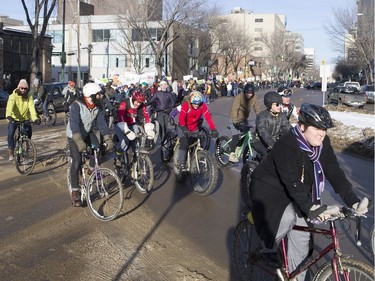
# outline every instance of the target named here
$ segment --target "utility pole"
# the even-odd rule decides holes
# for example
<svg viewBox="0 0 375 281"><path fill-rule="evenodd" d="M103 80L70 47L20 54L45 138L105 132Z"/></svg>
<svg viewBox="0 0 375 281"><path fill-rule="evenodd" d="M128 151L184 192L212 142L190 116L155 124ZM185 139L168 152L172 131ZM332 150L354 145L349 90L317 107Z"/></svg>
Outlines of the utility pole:
<svg viewBox="0 0 375 281"><path fill-rule="evenodd" d="M62 50L60 55L61 65L61 82L65 82L65 65L66 61L65 46L65 0L63 0L63 8L62 6L63 11L62 28Z"/></svg>
<svg viewBox="0 0 375 281"><path fill-rule="evenodd" d="M83 85L81 85L81 62L80 39L80 1L77 1L78 18L77 25L77 43L78 47L77 54L77 62L78 66L77 79L77 84L80 89Z"/></svg>

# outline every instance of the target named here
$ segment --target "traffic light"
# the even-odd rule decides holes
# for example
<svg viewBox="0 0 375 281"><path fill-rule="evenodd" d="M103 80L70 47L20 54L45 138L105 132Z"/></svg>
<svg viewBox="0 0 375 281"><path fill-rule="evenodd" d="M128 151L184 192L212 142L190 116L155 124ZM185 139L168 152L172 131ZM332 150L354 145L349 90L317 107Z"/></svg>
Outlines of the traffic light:
<svg viewBox="0 0 375 281"><path fill-rule="evenodd" d="M65 52L61 52L60 55L60 60L61 64L65 64L66 62L66 53Z"/></svg>

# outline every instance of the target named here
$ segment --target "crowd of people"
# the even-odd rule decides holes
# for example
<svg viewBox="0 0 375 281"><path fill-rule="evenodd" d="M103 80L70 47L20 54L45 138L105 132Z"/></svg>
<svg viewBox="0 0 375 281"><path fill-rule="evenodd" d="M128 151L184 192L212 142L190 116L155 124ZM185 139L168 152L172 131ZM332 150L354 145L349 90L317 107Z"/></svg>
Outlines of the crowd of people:
<svg viewBox="0 0 375 281"><path fill-rule="evenodd" d="M160 127L160 138L164 139L170 118L170 112L178 106L178 127L177 131L180 141L178 165L181 172L185 172L187 147L193 140L189 133L198 131L198 123L205 119L214 138L219 135L208 105L219 88L222 96L234 96L232 105L228 113L232 136L231 151L229 161L238 162L235 152L241 135L249 130L248 118L252 111L256 114L256 129L251 145L262 157L260 163L254 170L249 188L254 206L253 215L256 229L263 242L263 253L274 253L281 239L285 236L289 237L290 269L294 270L307 255L309 237L292 229L295 224L307 226L307 221L312 222L324 221L328 216L325 212L328 207L323 204L321 196L324 189L324 182L327 178L335 190L346 204L361 213L367 213L367 207L356 194L338 163L326 132L333 126L331 118L327 110L320 106L304 103L299 109L291 103L292 89L283 86L274 91L266 92L263 101L266 108L261 112L255 93L257 86L252 83L240 83L229 81L224 92L213 80L198 84L191 78L185 84L176 80L171 83L163 80L150 86L145 82L121 86L108 83L102 87L95 83L89 81L80 92L73 81L63 91L65 97L66 107L70 114L66 129L66 134L72 160L71 176L73 206L81 207L78 180L81 162L81 153L92 143L99 146L102 138L108 151L115 147L114 160L118 159L124 149L133 146L135 137L141 127L151 140L155 137L155 129L150 114L156 112L156 119ZM6 117L9 121L8 136L9 160L13 161L14 135L17 122L30 119L35 123L41 122L35 110L34 95L44 103L43 87L39 81L34 80L30 90L26 80L21 80L9 98L6 110ZM114 126L109 126L105 116L109 105L115 117ZM33 137L30 123L26 128L29 138ZM295 123L291 125L291 117L295 117ZM100 139L95 130L100 132ZM115 136L116 144L112 141Z"/></svg>

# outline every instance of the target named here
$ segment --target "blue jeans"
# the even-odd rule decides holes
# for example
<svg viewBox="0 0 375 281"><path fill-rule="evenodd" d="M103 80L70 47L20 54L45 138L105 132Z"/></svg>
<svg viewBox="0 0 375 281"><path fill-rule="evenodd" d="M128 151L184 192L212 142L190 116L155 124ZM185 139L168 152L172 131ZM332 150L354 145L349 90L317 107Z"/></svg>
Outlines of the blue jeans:
<svg viewBox="0 0 375 281"><path fill-rule="evenodd" d="M8 137L7 135L8 147L10 149L14 149L15 145L14 135L17 127L19 125L14 122L9 122L8 125ZM26 122L24 125L24 129L26 134L29 139L31 139L32 135L32 129L31 124L30 122Z"/></svg>
<svg viewBox="0 0 375 281"><path fill-rule="evenodd" d="M49 117L48 105L48 101L46 98L43 102L43 114L47 117Z"/></svg>

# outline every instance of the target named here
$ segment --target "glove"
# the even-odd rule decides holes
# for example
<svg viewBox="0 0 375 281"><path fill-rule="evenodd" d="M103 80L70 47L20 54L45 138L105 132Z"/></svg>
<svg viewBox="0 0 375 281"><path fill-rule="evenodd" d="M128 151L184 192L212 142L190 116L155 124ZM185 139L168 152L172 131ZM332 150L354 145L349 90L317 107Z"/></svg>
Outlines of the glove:
<svg viewBox="0 0 375 281"><path fill-rule="evenodd" d="M147 139L150 139L151 140L155 138L155 134L154 127L155 127L153 123L146 123L144 126L145 132L147 135Z"/></svg>
<svg viewBox="0 0 375 281"><path fill-rule="evenodd" d="M9 116L5 117L10 121L8 122L15 122L15 119L13 117Z"/></svg>
<svg viewBox="0 0 375 281"><path fill-rule="evenodd" d="M328 206L324 205L313 205L310 209L308 216L310 221L314 222L315 221L321 222L325 221L331 217L332 216L337 215L340 211L340 207L336 205L332 205Z"/></svg>
<svg viewBox="0 0 375 281"><path fill-rule="evenodd" d="M80 134L76 133L75 135L74 133L72 138L75 143L76 144L79 151L81 152L86 150L86 144L83 140Z"/></svg>
<svg viewBox="0 0 375 281"><path fill-rule="evenodd" d="M34 124L39 125L41 124L41 122L40 118L38 118L34 120Z"/></svg>
<svg viewBox="0 0 375 281"><path fill-rule="evenodd" d="M103 140L106 145L106 150L108 150L108 151L113 149L114 148L114 144L112 140L112 137L109 135L107 135L103 137Z"/></svg>
<svg viewBox="0 0 375 281"><path fill-rule="evenodd" d="M182 131L184 134L188 134L190 132L188 128L186 126L182 126L180 127Z"/></svg>
<svg viewBox="0 0 375 281"><path fill-rule="evenodd" d="M245 127L243 123L235 123L233 124L236 129L242 132L243 131L245 130Z"/></svg>
<svg viewBox="0 0 375 281"><path fill-rule="evenodd" d="M361 201L354 204L353 205L352 207L358 214L363 215L367 213L368 211L368 209L369 201L367 197L364 197Z"/></svg>
<svg viewBox="0 0 375 281"><path fill-rule="evenodd" d="M211 133L211 137L216 138L220 135L219 134L217 130L215 129L216 130L212 130Z"/></svg>

